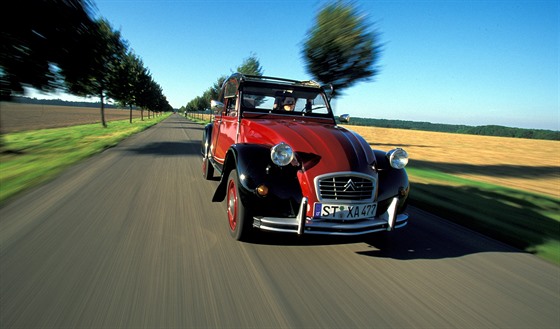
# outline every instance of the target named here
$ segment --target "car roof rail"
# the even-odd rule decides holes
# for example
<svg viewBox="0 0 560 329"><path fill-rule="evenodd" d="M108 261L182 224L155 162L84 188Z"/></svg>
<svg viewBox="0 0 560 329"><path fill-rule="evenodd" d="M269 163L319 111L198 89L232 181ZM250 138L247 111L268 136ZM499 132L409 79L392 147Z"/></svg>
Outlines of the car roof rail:
<svg viewBox="0 0 560 329"><path fill-rule="evenodd" d="M243 78L247 79L248 80L258 80L262 81L263 80L267 80L271 82L286 82L305 85L315 86L320 87L320 84L312 80L307 80L303 81L291 79L282 78L267 76L265 76L249 75L237 73L238 74Z"/></svg>

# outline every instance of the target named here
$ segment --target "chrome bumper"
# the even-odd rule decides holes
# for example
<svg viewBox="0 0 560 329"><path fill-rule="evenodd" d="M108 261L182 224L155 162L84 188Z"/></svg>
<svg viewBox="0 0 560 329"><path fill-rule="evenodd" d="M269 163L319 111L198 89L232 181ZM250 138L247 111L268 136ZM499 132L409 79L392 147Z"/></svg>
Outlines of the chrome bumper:
<svg viewBox="0 0 560 329"><path fill-rule="evenodd" d="M271 217L265 217L257 216L253 218L253 226L262 230L280 232L303 234L344 235L357 235L383 231L389 231L400 228L406 225L408 221L408 214L396 214L396 210L398 198L394 197L386 212L379 216L373 218L351 221L345 221L319 220L307 217L306 214L308 202L307 198L303 198L297 217L293 218Z"/></svg>

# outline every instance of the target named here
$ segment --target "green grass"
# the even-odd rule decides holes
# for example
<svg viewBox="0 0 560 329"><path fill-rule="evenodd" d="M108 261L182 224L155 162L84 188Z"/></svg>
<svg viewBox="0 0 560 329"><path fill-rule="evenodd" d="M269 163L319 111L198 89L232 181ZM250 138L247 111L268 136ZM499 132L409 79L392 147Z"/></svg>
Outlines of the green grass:
<svg viewBox="0 0 560 329"><path fill-rule="evenodd" d="M31 187L35 186L52 178L69 166L92 155L114 146L127 137L151 127L170 115L164 115L143 121L137 119L131 124L129 120L115 121L108 123L108 127L104 128L99 124L80 125L62 128L38 130L6 134L2 136L4 144L0 153L0 205L9 198Z"/></svg>
<svg viewBox="0 0 560 329"><path fill-rule="evenodd" d="M191 114L187 116L188 119L195 123L200 124L206 125L207 124L211 121L204 118L200 117L202 116L200 115Z"/></svg>
<svg viewBox="0 0 560 329"><path fill-rule="evenodd" d="M494 238L543 258L560 266L560 200L551 197L458 177L433 170L410 167L407 171L411 181L411 204Z"/></svg>

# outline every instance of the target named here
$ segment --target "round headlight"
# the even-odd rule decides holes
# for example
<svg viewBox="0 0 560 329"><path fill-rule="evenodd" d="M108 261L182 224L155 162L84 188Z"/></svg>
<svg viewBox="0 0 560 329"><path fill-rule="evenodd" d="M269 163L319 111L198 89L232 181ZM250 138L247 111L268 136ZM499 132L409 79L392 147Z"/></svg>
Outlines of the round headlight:
<svg viewBox="0 0 560 329"><path fill-rule="evenodd" d="M401 169L405 167L407 165L408 161L408 154L405 150L401 148L397 148L387 152L387 156L389 160L391 166L396 169Z"/></svg>
<svg viewBox="0 0 560 329"><path fill-rule="evenodd" d="M280 143L272 147L271 152L271 159L273 163L279 166L285 166L292 162L294 156L292 148L287 144L283 142Z"/></svg>

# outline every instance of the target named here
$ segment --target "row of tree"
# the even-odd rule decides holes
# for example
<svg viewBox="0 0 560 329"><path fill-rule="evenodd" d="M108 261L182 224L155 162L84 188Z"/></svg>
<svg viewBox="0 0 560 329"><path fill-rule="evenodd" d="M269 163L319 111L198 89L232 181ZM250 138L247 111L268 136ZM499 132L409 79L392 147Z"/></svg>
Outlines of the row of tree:
<svg viewBox="0 0 560 329"><path fill-rule="evenodd" d="M127 41L122 38L120 32L113 29L106 19L92 19L93 6L90 0L20 0L8 2L5 8L11 17L10 23L3 19L0 35L0 100L9 100L15 95L24 94L24 87L32 87L45 92L64 91L74 95L86 97L99 97L101 105L101 120L103 126L107 126L104 114L105 99L110 98L124 106L136 106L154 111L172 111L171 107L163 93L161 86L154 81L150 73L141 60L130 48Z"/></svg>
<svg viewBox="0 0 560 329"><path fill-rule="evenodd" d="M323 84L332 84L335 91L334 97L342 95L342 91L360 81L367 81L378 73L377 63L381 50L377 32L371 28L364 14L358 11L352 3L333 0L322 9L315 18L315 24L308 32L301 53L306 65L306 69L313 79ZM221 76L217 82L200 96L194 98L181 110L196 111L208 109L211 99L216 99L226 76ZM240 73L262 76L263 71L258 60L252 53L236 71Z"/></svg>
<svg viewBox="0 0 560 329"><path fill-rule="evenodd" d="M558 131L535 129L529 129L509 127L494 125L474 126L447 124L424 122L401 120L393 120L368 118L352 117L351 124L353 125L370 126L386 128L392 128L418 130L440 132L490 136L507 137L535 139L550 140L560 140L560 132Z"/></svg>

